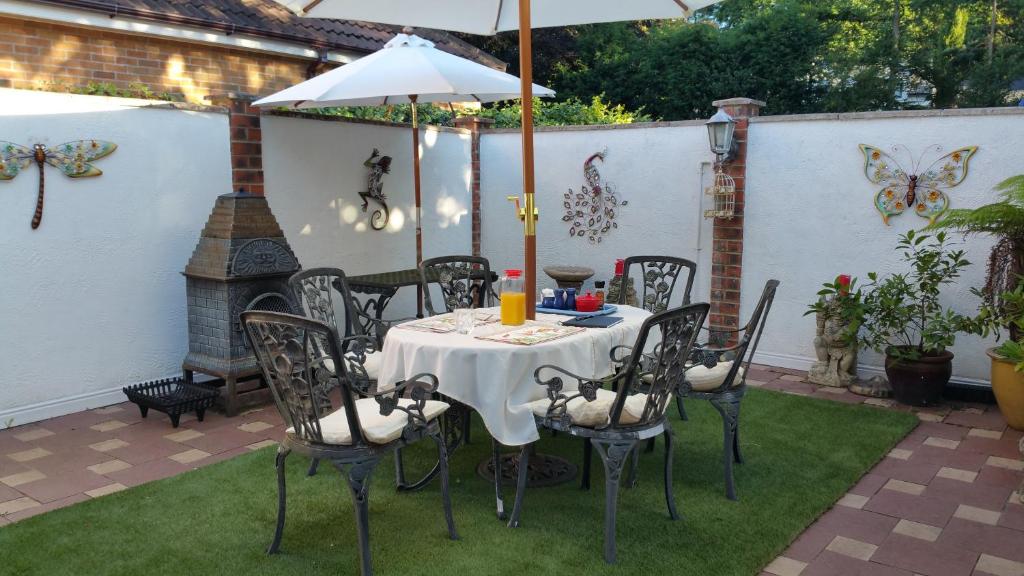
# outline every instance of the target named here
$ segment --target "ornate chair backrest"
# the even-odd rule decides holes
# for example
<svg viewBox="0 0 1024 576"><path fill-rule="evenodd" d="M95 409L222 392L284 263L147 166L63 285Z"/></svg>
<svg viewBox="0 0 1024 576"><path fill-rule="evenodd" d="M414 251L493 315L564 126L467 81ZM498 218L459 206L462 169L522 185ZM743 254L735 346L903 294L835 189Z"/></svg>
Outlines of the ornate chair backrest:
<svg viewBox="0 0 1024 576"><path fill-rule="evenodd" d="M734 387L734 382L739 373L739 368L743 368L743 380L749 370L758 345L779 284L778 280L773 279L767 281L760 298L747 324L740 329L742 336L734 348L734 361L728 374L720 387L716 391L728 390Z"/></svg>
<svg viewBox="0 0 1024 576"><path fill-rule="evenodd" d="M623 275L624 284L620 291L619 304L626 304L628 282L631 267L635 265L639 267L640 286L636 286L639 299L638 304L647 311L654 313L662 312L669 309L672 295L681 274L685 274L685 284L680 305L684 306L690 303L691 292L697 267L696 263L687 259L669 256L633 256L625 259Z"/></svg>
<svg viewBox="0 0 1024 576"><path fill-rule="evenodd" d="M672 393L683 380L686 367L710 307L708 303L697 303L675 308L649 316L642 326L631 355L620 371L623 376L611 414L611 427L618 427L626 400L635 391L646 396L646 402L639 422L628 427L641 427L649 425L663 416ZM651 352L643 353L648 342L658 342Z"/></svg>
<svg viewBox="0 0 1024 576"><path fill-rule="evenodd" d="M345 306L344 313L348 315L348 306L343 296L336 294L335 280L345 278L344 272L336 268L314 268L298 272L291 276L288 281L303 312L306 317L325 323L339 334L336 318L336 305Z"/></svg>
<svg viewBox="0 0 1024 576"><path fill-rule="evenodd" d="M430 315L451 312L458 307L469 307L473 308L490 306L492 291L490 266L488 260L482 257L457 255L440 257L424 260L419 267L425 306ZM443 309L435 307L430 294L430 284L438 284L443 300Z"/></svg>
<svg viewBox="0 0 1024 576"><path fill-rule="evenodd" d="M323 437L320 419L331 412L332 407L328 395L334 381L340 382L341 404L345 410L354 445L365 444L355 404L356 397L335 331L326 323L294 315L273 312L247 311L240 315L251 345L281 415L297 436L306 442L323 443Z"/></svg>

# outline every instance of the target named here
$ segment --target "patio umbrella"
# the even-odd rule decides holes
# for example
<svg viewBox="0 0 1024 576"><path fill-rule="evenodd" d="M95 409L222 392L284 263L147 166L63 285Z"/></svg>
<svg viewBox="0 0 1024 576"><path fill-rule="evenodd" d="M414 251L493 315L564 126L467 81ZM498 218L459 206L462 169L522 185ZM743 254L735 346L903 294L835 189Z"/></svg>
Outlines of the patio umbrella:
<svg viewBox="0 0 1024 576"><path fill-rule="evenodd" d="M490 102L520 97L521 84L517 77L437 49L432 42L411 34L403 33L397 35L380 50L353 62L256 101L253 105L263 107L318 108L340 106L381 106L404 103L412 103L412 130L416 219L416 264L422 262L422 218L418 123L416 104L426 102ZM553 96L555 92L545 87L529 85L531 91L542 96ZM418 313L422 314L422 290L416 299Z"/></svg>
<svg viewBox="0 0 1024 576"><path fill-rule="evenodd" d="M354 20L442 29L482 35L492 35L504 31L519 30L522 118L524 209L519 212L524 224L527 314L532 319L535 314L536 284L536 211L534 197L534 167L532 101L532 59L531 28L538 28L590 23L687 17L694 11L714 4L722 0L516 0L429 0L276 0L306 17Z"/></svg>

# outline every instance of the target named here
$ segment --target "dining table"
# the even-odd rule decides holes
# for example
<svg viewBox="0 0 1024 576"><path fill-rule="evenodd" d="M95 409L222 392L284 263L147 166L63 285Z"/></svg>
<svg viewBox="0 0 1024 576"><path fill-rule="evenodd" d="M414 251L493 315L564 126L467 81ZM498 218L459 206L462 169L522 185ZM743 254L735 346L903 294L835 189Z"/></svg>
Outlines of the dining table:
<svg viewBox="0 0 1024 576"><path fill-rule="evenodd" d="M575 332L550 340L532 344L520 344L503 341L510 332L535 327L556 327L571 316L538 313L536 319L518 327L501 325L499 308L481 308L475 310L476 324L469 333L464 334L454 329L447 330L443 323L451 315L442 315L395 325L384 339L379 383L395 383L422 373L437 375L440 394L475 410L493 439L505 446L521 446L538 440L540 436L530 403L547 397L546 387L536 383L535 372L541 366L554 365L586 378L600 378L614 373L611 350L617 346L634 344L644 321L651 314L641 308L619 305L610 316L621 317L622 321L607 328L580 328ZM538 467L540 476L548 475L548 479L538 478L536 484L553 484L570 480L575 474L575 466L567 466L553 457L544 457L547 464L535 466L531 458L531 470ZM565 381L566 390L575 390L576 382ZM433 331L422 324L432 320Z"/></svg>

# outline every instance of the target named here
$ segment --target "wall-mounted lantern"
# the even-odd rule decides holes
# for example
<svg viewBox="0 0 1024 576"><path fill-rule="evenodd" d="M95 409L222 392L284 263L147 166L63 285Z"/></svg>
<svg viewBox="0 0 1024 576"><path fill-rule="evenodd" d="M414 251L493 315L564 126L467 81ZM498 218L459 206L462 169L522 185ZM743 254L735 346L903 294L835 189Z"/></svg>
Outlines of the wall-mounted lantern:
<svg viewBox="0 0 1024 576"><path fill-rule="evenodd" d="M731 116L720 109L706 124L708 129L710 148L717 158L715 165L715 175L713 184L705 190L706 194L712 197L713 208L704 211L705 218L717 218L732 219L735 214L735 207L736 187L733 178L723 172L723 164L734 156L737 150L737 144L734 138L735 128L735 123Z"/></svg>

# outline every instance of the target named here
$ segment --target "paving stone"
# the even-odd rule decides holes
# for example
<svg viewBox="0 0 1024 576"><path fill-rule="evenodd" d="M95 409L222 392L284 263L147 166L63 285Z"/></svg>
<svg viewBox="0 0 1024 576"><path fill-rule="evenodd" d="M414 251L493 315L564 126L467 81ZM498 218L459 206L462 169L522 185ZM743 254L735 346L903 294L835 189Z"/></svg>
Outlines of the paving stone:
<svg viewBox="0 0 1024 576"><path fill-rule="evenodd" d="M1014 561L982 553L975 567L976 571L994 576L1024 576L1024 563Z"/></svg>
<svg viewBox="0 0 1024 576"><path fill-rule="evenodd" d="M875 562L907 570L926 576L970 576L977 561L978 553L953 546L944 546L939 542L930 542L898 534L891 534L871 558Z"/></svg>
<svg viewBox="0 0 1024 576"><path fill-rule="evenodd" d="M95 409L92 412L96 414L107 415L122 412L125 410L121 405L113 405L111 406Z"/></svg>
<svg viewBox="0 0 1024 576"><path fill-rule="evenodd" d="M60 508L90 499L84 494L78 493L71 496L49 502L11 514L6 517L10 522L15 522Z"/></svg>
<svg viewBox="0 0 1024 576"><path fill-rule="evenodd" d="M995 456L991 456L986 460L986 465L1016 471L1020 471L1024 470L1024 461L1021 460Z"/></svg>
<svg viewBox="0 0 1024 576"><path fill-rule="evenodd" d="M803 375L798 375L784 374L778 378L781 380L792 382L804 382L807 378Z"/></svg>
<svg viewBox="0 0 1024 576"><path fill-rule="evenodd" d="M887 457L906 461L910 459L913 454L912 450L903 449L899 448L893 448L887 455Z"/></svg>
<svg viewBox="0 0 1024 576"><path fill-rule="evenodd" d="M849 493L857 494L870 497L876 493L889 479L883 476L869 472L863 476L854 487L850 489Z"/></svg>
<svg viewBox="0 0 1024 576"><path fill-rule="evenodd" d="M922 494L926 487L926 486L894 479L887 482L883 487L884 490L891 490L917 496L918 495Z"/></svg>
<svg viewBox="0 0 1024 576"><path fill-rule="evenodd" d="M246 448L253 451L273 446L277 446L279 443L273 440L267 439L255 443L249 444Z"/></svg>
<svg viewBox="0 0 1024 576"><path fill-rule="evenodd" d="M838 500L837 505L843 506L851 508L860 509L868 502L869 498L865 496L849 493Z"/></svg>
<svg viewBox="0 0 1024 576"><path fill-rule="evenodd" d="M942 528L937 527L904 519L900 519L893 531L895 533L932 542L936 541L942 532Z"/></svg>
<svg viewBox="0 0 1024 576"><path fill-rule="evenodd" d="M119 483L113 483L102 487L86 491L83 493L92 498L96 498L124 490L128 487Z"/></svg>
<svg viewBox="0 0 1024 576"><path fill-rule="evenodd" d="M917 412L916 414L921 421L926 422L933 422L937 423L943 421L944 417L943 415L929 412Z"/></svg>
<svg viewBox="0 0 1024 576"><path fill-rule="evenodd" d="M4 477L0 478L0 482L10 487L18 487L33 482L41 480L46 478L46 475L36 470L29 470L31 471L22 472Z"/></svg>
<svg viewBox="0 0 1024 576"><path fill-rule="evenodd" d="M40 505L40 503L28 497L23 497L3 502L0 502L0 515L7 515Z"/></svg>
<svg viewBox="0 0 1024 576"><path fill-rule="evenodd" d="M1003 527L987 525L958 518L952 518L943 531L936 544L950 549L954 548L971 551L979 554L983 553L1024 563L1024 532Z"/></svg>
<svg viewBox="0 0 1024 576"><path fill-rule="evenodd" d="M87 469L96 474L105 475L112 472L116 472L122 470L132 467L132 465L126 462L115 459L102 463L87 467Z"/></svg>
<svg viewBox="0 0 1024 576"><path fill-rule="evenodd" d="M1003 431L990 430L982 428L972 428L968 433L968 437L975 437L996 440L1002 439Z"/></svg>
<svg viewBox="0 0 1024 576"><path fill-rule="evenodd" d="M226 426L212 430L203 436L185 441L187 445L213 454L217 454L246 446L262 439L262 435L242 431L233 426Z"/></svg>
<svg viewBox="0 0 1024 576"><path fill-rule="evenodd" d="M820 530L835 535L842 535L849 538L878 545L884 541L898 522L897 518L866 510L861 510L844 507L834 507L827 512L811 527L815 530Z"/></svg>
<svg viewBox="0 0 1024 576"><path fill-rule="evenodd" d="M979 473L976 472L947 467L943 467L937 472L936 477L960 481L969 483L973 483Z"/></svg>
<svg viewBox="0 0 1024 576"><path fill-rule="evenodd" d="M908 461L903 461L891 458L885 458L871 470L872 473L907 482L924 485L928 483L935 475L942 466L925 462L916 462L912 459Z"/></svg>
<svg viewBox="0 0 1024 576"><path fill-rule="evenodd" d="M783 556L779 556L765 567L765 571L776 576L800 576L807 565L806 563L797 561Z"/></svg>
<svg viewBox="0 0 1024 576"><path fill-rule="evenodd" d="M960 442L958 441L937 437L927 437L923 443L925 445L954 450L959 446Z"/></svg>
<svg viewBox="0 0 1024 576"><path fill-rule="evenodd" d="M23 442L29 442L56 435L55 433L45 428L37 428L13 435L13 437Z"/></svg>
<svg viewBox="0 0 1024 576"><path fill-rule="evenodd" d="M18 490L25 494L42 503L47 503L100 487L109 483L108 479L84 469L73 471L68 471L58 475L49 477L19 486Z"/></svg>
<svg viewBox="0 0 1024 576"><path fill-rule="evenodd" d="M129 446L129 443L117 438L89 445L89 448L101 452L107 452Z"/></svg>
<svg viewBox="0 0 1024 576"><path fill-rule="evenodd" d="M43 448L34 448L29 450L8 454L7 457L16 462L22 462L22 463L40 459L51 455L53 453Z"/></svg>
<svg viewBox="0 0 1024 576"><path fill-rule="evenodd" d="M1009 435L1005 435L999 439L993 439L976 436L969 436L962 441L960 450L968 451L991 456L998 456L1013 459L1019 459L1021 455L1017 440Z"/></svg>
<svg viewBox="0 0 1024 576"><path fill-rule="evenodd" d="M957 504L923 496L917 496L890 490L881 490L865 505L864 510L886 515L896 518L906 519L935 526L944 526L956 510Z"/></svg>
<svg viewBox="0 0 1024 576"><path fill-rule="evenodd" d="M1007 505L1000 516L999 526L1010 528L1024 532L1024 506L1017 504L1015 505ZM1010 497L1012 502L1013 496Z"/></svg>
<svg viewBox="0 0 1024 576"><path fill-rule="evenodd" d="M137 465L142 463L165 458L181 452L187 446L168 440L161 436L146 442L133 442L128 446L110 451L106 453L109 457L114 457L132 464Z"/></svg>
<svg viewBox="0 0 1024 576"><path fill-rule="evenodd" d="M170 459L182 464L189 464L201 460L210 456L208 452L196 449L192 449L168 457Z"/></svg>
<svg viewBox="0 0 1024 576"><path fill-rule="evenodd" d="M1004 487L1012 490L1017 488L1021 483L1022 474L1018 471L1010 469L991 466L983 466L974 484L979 484Z"/></svg>
<svg viewBox="0 0 1024 576"><path fill-rule="evenodd" d="M978 428L1000 431L1005 429L1007 425L999 410L994 408L983 412L959 410L961 411L953 411L946 417L945 422L959 426Z"/></svg>
<svg viewBox="0 0 1024 576"><path fill-rule="evenodd" d="M92 450L86 447L79 447L56 453L52 456L30 462L29 464L32 468L44 473L49 477L55 477L66 473L80 471L91 465L97 464L112 459L103 453Z"/></svg>
<svg viewBox="0 0 1024 576"><path fill-rule="evenodd" d="M892 400L881 398L875 398L871 397L864 399L863 404L887 408L891 407L895 404Z"/></svg>
<svg viewBox="0 0 1024 576"><path fill-rule="evenodd" d="M963 504L960 504L954 513L954 517L966 520L977 522L994 526L998 525L1001 512L988 510Z"/></svg>
<svg viewBox="0 0 1024 576"><path fill-rule="evenodd" d="M190 440L204 436L204 433L195 430L187 429L174 433L165 435L164 438L168 440L181 443Z"/></svg>
<svg viewBox="0 0 1024 576"><path fill-rule="evenodd" d="M968 450L960 449L953 450L923 444L915 450L910 462L917 464L932 464L941 467L949 467L978 472L985 465L988 455Z"/></svg>
<svg viewBox="0 0 1024 576"><path fill-rule="evenodd" d="M192 466L174 461L167 458L161 458L157 460L147 461L125 470L110 473L105 477L128 486L134 486L180 474L193 468Z"/></svg>
<svg viewBox="0 0 1024 576"><path fill-rule="evenodd" d="M949 502L966 504L982 508L994 510L1002 509L1007 500L1011 490L1005 487L985 485L978 482L970 483L938 477L931 481L923 493L924 496L935 498Z"/></svg>
<svg viewBox="0 0 1024 576"><path fill-rule="evenodd" d="M94 425L88 427L98 432L111 432L120 428L125 428L128 424L119 420L108 420Z"/></svg>
<svg viewBox="0 0 1024 576"><path fill-rule="evenodd" d="M954 440L963 440L966 436L968 429L939 422L921 422L911 433L908 437L920 438L922 441L928 437L933 437L944 438Z"/></svg>
<svg viewBox="0 0 1024 576"><path fill-rule="evenodd" d="M826 548L827 550L840 554L865 561L868 561L878 548L876 545L849 538L842 536L836 536Z"/></svg>
<svg viewBox="0 0 1024 576"><path fill-rule="evenodd" d="M273 425L263 421L254 421L236 427L240 430L244 432L255 433L263 431L268 429L273 428Z"/></svg>

